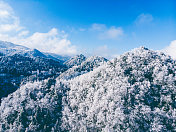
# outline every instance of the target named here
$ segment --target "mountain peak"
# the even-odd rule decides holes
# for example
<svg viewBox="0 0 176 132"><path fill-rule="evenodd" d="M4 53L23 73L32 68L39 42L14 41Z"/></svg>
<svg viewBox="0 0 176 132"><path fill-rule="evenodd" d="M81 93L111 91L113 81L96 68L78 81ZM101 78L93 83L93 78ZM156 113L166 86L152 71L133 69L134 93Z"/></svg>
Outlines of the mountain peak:
<svg viewBox="0 0 176 132"><path fill-rule="evenodd" d="M78 55L77 55L73 57L64 63L65 64L69 67L77 66L81 64L82 62L86 60L86 57L82 54Z"/></svg>
<svg viewBox="0 0 176 132"><path fill-rule="evenodd" d="M4 48L11 49L9 48L14 48L18 49L16 48L28 49L28 50L30 49L24 46L15 44L10 42L5 41L1 41L0 39L0 48Z"/></svg>
<svg viewBox="0 0 176 132"><path fill-rule="evenodd" d="M76 77L84 74L88 72L92 71L96 68L102 65L108 61L108 60L103 57L97 56L93 56L89 57L83 61L79 64L77 62L77 65L74 65L74 66L70 68L59 76L58 79L63 78L61 79L65 79L67 80L72 79ZM83 55L82 57L84 57Z"/></svg>
<svg viewBox="0 0 176 132"><path fill-rule="evenodd" d="M2 100L0 108L0 120L1 124L0 131L12 129L17 131L22 130L36 131L40 130L57 131L111 131L176 131L175 104L176 74L176 62L165 55L148 49L144 47L140 47L124 54L117 58L116 59L116 63L106 63L98 67L100 64L98 60L104 60L104 58L95 56L86 59L84 56L76 56L72 58L68 64L76 64L73 66L56 79L51 79L47 81L30 83L22 86L18 90ZM75 63L77 59L79 63Z"/></svg>

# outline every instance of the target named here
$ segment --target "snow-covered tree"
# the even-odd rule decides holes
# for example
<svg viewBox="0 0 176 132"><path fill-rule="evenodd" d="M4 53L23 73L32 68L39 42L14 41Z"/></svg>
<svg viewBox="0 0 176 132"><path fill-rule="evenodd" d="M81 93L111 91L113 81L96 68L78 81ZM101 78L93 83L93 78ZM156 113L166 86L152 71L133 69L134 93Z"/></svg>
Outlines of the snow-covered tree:
<svg viewBox="0 0 176 132"><path fill-rule="evenodd" d="M54 87L56 82L55 79L49 79L40 82L28 83L22 86L16 91L12 94L11 94L6 98L3 99L0 108L0 131L50 131L54 130L60 131L62 112L62 98L64 95L64 90L62 89L57 89ZM57 86L61 87L62 83L57 82Z"/></svg>
<svg viewBox="0 0 176 132"><path fill-rule="evenodd" d="M71 68L71 67L80 65L82 62L86 60L86 57L84 55L80 54L81 55L77 55L71 58L65 62L64 63L67 67Z"/></svg>
<svg viewBox="0 0 176 132"><path fill-rule="evenodd" d="M67 85L70 89L64 99L65 100L62 121L63 121L62 126L63 130L82 131L176 131L176 102L175 98L176 92L176 64L170 57L160 53L149 50L143 47L124 54L114 60L113 64L108 63L86 74L80 76L72 80L68 81Z"/></svg>
<svg viewBox="0 0 176 132"><path fill-rule="evenodd" d="M88 58L80 64L75 64L77 65L73 66L66 71L62 73L61 74L59 77L60 79L64 79L68 80L75 77L79 76L88 72L93 71L93 69L94 69L102 65L108 61L108 60L103 57L96 56L92 56Z"/></svg>
<svg viewBox="0 0 176 132"><path fill-rule="evenodd" d="M0 131L82 131L144 131L149 131L153 132L163 131L167 131L171 132L176 131L176 63L170 57L158 52L151 51L143 47L135 49L122 55L111 62L109 61L86 73L73 78L66 78L59 77L56 79L50 79L40 82L28 83L22 86L18 90L11 94L6 98L3 99L0 107ZM79 69L83 70L90 66L89 63L84 65Z"/></svg>

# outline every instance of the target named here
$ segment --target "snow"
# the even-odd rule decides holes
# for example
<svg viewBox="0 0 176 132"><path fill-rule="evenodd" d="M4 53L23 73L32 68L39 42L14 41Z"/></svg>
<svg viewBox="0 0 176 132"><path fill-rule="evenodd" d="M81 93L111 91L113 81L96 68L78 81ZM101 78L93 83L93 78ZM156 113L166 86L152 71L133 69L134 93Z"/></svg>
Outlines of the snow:
<svg viewBox="0 0 176 132"><path fill-rule="evenodd" d="M71 68L64 72L56 79L48 79L40 82L28 83L22 86L16 91L7 97L3 99L0 108L0 131L43 131L95 131L137 131L176 131L176 104L175 100L176 90L176 62L166 55L158 52L153 51L143 47L140 47L124 54L115 59L111 62L98 57L93 57L85 59L71 59Z"/></svg>

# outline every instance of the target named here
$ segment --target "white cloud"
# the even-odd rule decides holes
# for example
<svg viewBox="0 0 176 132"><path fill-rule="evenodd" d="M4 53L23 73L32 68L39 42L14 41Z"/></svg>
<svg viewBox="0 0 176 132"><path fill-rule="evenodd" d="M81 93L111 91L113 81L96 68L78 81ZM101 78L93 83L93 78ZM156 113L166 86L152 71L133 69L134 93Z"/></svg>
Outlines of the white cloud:
<svg viewBox="0 0 176 132"><path fill-rule="evenodd" d="M19 36L22 37L20 36L25 36L29 34L29 31L25 30L23 31L22 31L17 35Z"/></svg>
<svg viewBox="0 0 176 132"><path fill-rule="evenodd" d="M6 3L2 1L0 1L0 16L1 20L3 18L7 18L12 15L10 14L13 14L13 9Z"/></svg>
<svg viewBox="0 0 176 132"><path fill-rule="evenodd" d="M9 16L9 12L5 10L1 10L0 13L0 17L3 18L7 18Z"/></svg>
<svg viewBox="0 0 176 132"><path fill-rule="evenodd" d="M152 22L153 20L153 16L150 14L145 14L143 13L139 15L135 21L136 25L148 24Z"/></svg>
<svg viewBox="0 0 176 132"><path fill-rule="evenodd" d="M121 27L118 27L112 26L108 28L105 24L95 24L97 23L93 24L92 25L90 29L92 31L96 31L98 35L98 38L101 39L117 39L121 36L122 36L124 31L123 30Z"/></svg>
<svg viewBox="0 0 176 132"><path fill-rule="evenodd" d="M174 59L176 59L176 40L175 40L171 42L169 46L162 50L164 52L169 55Z"/></svg>
<svg viewBox="0 0 176 132"><path fill-rule="evenodd" d="M97 55L107 57L109 54L109 50L107 46L108 45L105 45L97 47L94 51L94 54Z"/></svg>
<svg viewBox="0 0 176 132"><path fill-rule="evenodd" d="M16 16L12 8L6 3L2 1L0 1L0 40L7 41L26 46L30 48L35 48L41 50L39 51L56 53L62 55L73 55L77 53L77 50L76 46L72 45L70 41L67 38L68 35L63 31L58 31L58 29L54 28L52 28L49 32L45 33L42 33L38 32L34 33L30 36L28 35L29 33L29 31L24 27L20 25L20 21L19 17Z"/></svg>
<svg viewBox="0 0 176 132"><path fill-rule="evenodd" d="M14 15L14 12L12 8L6 3L2 1L0 1L0 33L13 32L17 32L23 29L22 25L21 27L20 24L19 18Z"/></svg>
<svg viewBox="0 0 176 132"><path fill-rule="evenodd" d="M118 27L110 27L109 29L100 34L100 38L103 39L116 39L123 35L123 31L122 28Z"/></svg>
<svg viewBox="0 0 176 132"><path fill-rule="evenodd" d="M94 23L93 25L92 23L90 30L95 31L103 31L107 29L105 28L107 28L105 24L100 24Z"/></svg>
<svg viewBox="0 0 176 132"><path fill-rule="evenodd" d="M24 39L24 41L20 44L22 44L31 48L36 48L44 52L48 52L60 54L65 55L72 55L77 53L76 47L73 45L71 45L71 43L68 39L67 41L67 36L66 34L62 32L57 32L59 31L55 28L54 28L49 31L50 32L44 33L38 33L38 32L33 34L33 35L29 37Z"/></svg>
<svg viewBox="0 0 176 132"><path fill-rule="evenodd" d="M100 46L96 48L95 49L93 52L94 55L102 56L106 58L111 59L116 57L120 55L117 54L117 51L114 49L110 49L107 45L104 45Z"/></svg>
<svg viewBox="0 0 176 132"><path fill-rule="evenodd" d="M71 44L71 43L67 38L67 34L61 31L62 32L57 32L59 31L55 28L54 28L49 31L50 32L45 33L41 33L37 32L30 36L26 37L24 37L25 33L27 33L27 31L22 32L22 35L20 35L13 37L9 37L8 35L4 35L0 34L0 39L5 41L9 41L14 43L26 46L33 49L35 48L41 51L45 52L49 52L58 54L63 55L73 55L77 54L77 47Z"/></svg>

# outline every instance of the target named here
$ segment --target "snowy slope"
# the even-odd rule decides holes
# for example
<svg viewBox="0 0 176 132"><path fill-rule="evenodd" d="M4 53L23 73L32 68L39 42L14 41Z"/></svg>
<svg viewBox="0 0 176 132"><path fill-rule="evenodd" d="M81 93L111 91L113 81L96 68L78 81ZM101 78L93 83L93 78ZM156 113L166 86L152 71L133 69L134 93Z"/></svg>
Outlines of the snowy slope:
<svg viewBox="0 0 176 132"><path fill-rule="evenodd" d="M32 57L26 57L19 54L14 54L16 55L8 56L0 56L0 100L2 96L3 97L7 96L8 94L13 92L17 89L18 89L20 85L22 82L24 83L28 81L42 80L47 78L50 77L56 77L60 75L60 73L61 73L68 69L67 68L66 66L59 62L51 59L40 57L36 57L30 58Z"/></svg>
<svg viewBox="0 0 176 132"><path fill-rule="evenodd" d="M2 41L0 41L0 52L4 54L5 55L9 55L20 54L18 53L23 54L27 52L32 51L28 48L23 46L13 44L13 43Z"/></svg>
<svg viewBox="0 0 176 132"><path fill-rule="evenodd" d="M61 108L62 97L63 93L58 90L54 88L55 81L51 79L43 81L31 83L27 83L26 85L20 87L17 91L5 98L1 104L0 109L0 131L24 131L31 132L44 131L48 132L52 131L52 128L58 131L59 131L60 127L59 128L61 121L60 123L62 113L61 112Z"/></svg>
<svg viewBox="0 0 176 132"><path fill-rule="evenodd" d="M71 68L71 67L80 65L82 62L86 60L86 57L84 55L80 54L81 55L77 55L69 59L69 60L63 63L66 65L67 65L67 67Z"/></svg>
<svg viewBox="0 0 176 132"><path fill-rule="evenodd" d="M117 59L115 59L113 64L108 63L90 72L67 82L66 85L70 90L64 100L64 107L62 121L63 119L62 126L63 130L82 131L152 131L176 131L176 102L175 98L176 92L176 63L169 57L161 53L154 52L142 47L143 48L136 49L121 56Z"/></svg>
<svg viewBox="0 0 176 132"><path fill-rule="evenodd" d="M79 65L77 63L77 65L70 68L66 71L62 73L59 77L61 79L67 79L65 80L71 79L78 76L86 73L91 71L96 68L102 65L108 61L108 60L103 57L96 56L92 56L88 58Z"/></svg>
<svg viewBox="0 0 176 132"><path fill-rule="evenodd" d="M52 59L56 61L62 62L62 63L68 60L69 60L70 57L66 56L65 57L63 56L52 53L44 53L36 49L31 49L24 46L18 45L8 42L0 41L0 53L5 55L8 56L12 56L16 54L19 54L26 57L40 57Z"/></svg>
<svg viewBox="0 0 176 132"><path fill-rule="evenodd" d="M126 53L115 59L112 63L110 62L105 63L92 71L69 80L63 80L58 78L57 80L48 80L41 82L29 83L21 87L15 92L2 100L0 108L0 131L56 131L126 131L176 131L176 102L175 98L176 92L176 62L171 59L170 57L160 53L149 50L143 47L142 47Z"/></svg>
<svg viewBox="0 0 176 132"><path fill-rule="evenodd" d="M47 58L45 55L38 50L36 49L31 49L24 46L18 45L8 42L0 41L0 52L5 55L8 56L12 56L16 54L18 54L29 57L42 57Z"/></svg>

